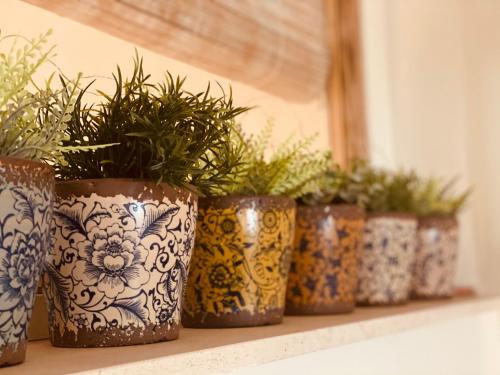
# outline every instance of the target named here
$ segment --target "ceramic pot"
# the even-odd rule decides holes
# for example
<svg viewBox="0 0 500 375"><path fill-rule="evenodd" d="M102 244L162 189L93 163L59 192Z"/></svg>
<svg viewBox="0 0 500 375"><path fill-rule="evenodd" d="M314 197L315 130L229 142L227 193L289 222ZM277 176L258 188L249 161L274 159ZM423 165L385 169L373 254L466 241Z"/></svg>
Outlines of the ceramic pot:
<svg viewBox="0 0 500 375"><path fill-rule="evenodd" d="M53 345L67 347L92 347L143 344L176 339L179 333L181 301L194 240L197 208L197 196L187 191L150 181L122 179L102 179L61 182L56 185L56 199L54 213L54 245L48 256L43 281L49 309L49 324L50 338Z"/></svg>
<svg viewBox="0 0 500 375"><path fill-rule="evenodd" d="M320 205L316 206L298 206L295 233L295 240L288 282L286 304L286 314L293 315L348 313L354 310L357 280L358 257L360 253L362 243L364 223L364 211L356 206L352 205Z"/></svg>
<svg viewBox="0 0 500 375"><path fill-rule="evenodd" d="M454 293L454 280L458 247L458 223L455 217L426 217L419 220L417 239L418 240L417 247L415 265L413 276L413 296L417 298L443 298L452 297Z"/></svg>
<svg viewBox="0 0 500 375"><path fill-rule="evenodd" d="M24 362L28 330L38 283L42 269L45 256L50 246L50 225L52 218L52 210L54 190L54 173L52 168L42 163L6 157L0 157L0 366Z"/></svg>
<svg viewBox="0 0 500 375"><path fill-rule="evenodd" d="M379 214L369 214L366 219L364 235L364 243L359 261L357 300L358 304L365 305L379 305L402 304L408 300L411 286L413 264L415 259L417 220L413 215L398 213L383 213Z"/></svg>
<svg viewBox="0 0 500 375"><path fill-rule="evenodd" d="M253 326L280 323L284 314L286 286L292 248L295 219L295 203L292 199L281 197L255 196L257 197L220 197L200 199L199 215L197 225L197 235L184 303L182 322L185 327L202 327L213 328Z"/></svg>

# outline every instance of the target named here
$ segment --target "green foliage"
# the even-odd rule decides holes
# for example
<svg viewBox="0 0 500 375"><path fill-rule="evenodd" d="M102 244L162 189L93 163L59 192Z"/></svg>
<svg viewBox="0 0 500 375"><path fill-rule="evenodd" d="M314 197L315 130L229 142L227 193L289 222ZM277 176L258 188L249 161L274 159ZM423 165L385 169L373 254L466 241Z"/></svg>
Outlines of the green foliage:
<svg viewBox="0 0 500 375"><path fill-rule="evenodd" d="M240 165L240 153L229 140L234 124L234 118L248 109L234 106L231 93L214 98L210 94L210 84L204 92L193 94L183 90L184 79L167 74L163 83L150 84L150 76L144 73L142 58L135 56L133 75L128 79L123 78L120 67L114 75L115 92L111 95L101 92L102 102L95 106L83 104L84 89L79 94L67 130L72 139L81 140L76 143L66 142L65 146L76 146L96 144L117 144L88 154L76 151L67 156L67 165L58 165L58 176L63 179L96 178L134 178L149 179L189 188L195 187L203 194L210 191L215 186L228 183L228 174Z"/></svg>
<svg viewBox="0 0 500 375"><path fill-rule="evenodd" d="M380 184L382 188L379 194L372 195L366 207L367 212L391 212L416 213L416 208L415 195L416 191L417 177L414 172L410 172L400 171L392 173L383 170L379 170L371 175L374 184Z"/></svg>
<svg viewBox="0 0 500 375"><path fill-rule="evenodd" d="M399 172L391 173L385 170L371 167L366 162L356 161L348 169L342 169L338 166L333 166L325 173L318 176L314 181L316 187L312 193L305 196L301 199L302 203L311 205L318 204L355 204L365 209L369 212L415 212L415 201L416 175L412 173Z"/></svg>
<svg viewBox="0 0 500 375"><path fill-rule="evenodd" d="M53 54L54 47L46 47L51 30L37 38L27 39L17 36L5 36L0 39L0 155L65 164L64 154L69 151L62 146L67 136L65 132L67 122L73 109L77 82L68 83L63 89L55 90L51 88L51 76L42 87L37 86L32 77L43 66L49 64Z"/></svg>
<svg viewBox="0 0 500 375"><path fill-rule="evenodd" d="M248 136L243 133L240 128L235 128L231 140L234 150L239 150L241 162L239 166L232 171L230 184L219 186L217 190L211 191L212 195L282 195L297 198L312 191L316 186L311 182L316 175L323 173L327 170L330 157L330 152L309 151L309 149L314 137L309 137L294 143L291 137L285 142L277 147L275 151L268 159L265 155L270 146L273 124L269 123L258 136Z"/></svg>
<svg viewBox="0 0 500 375"><path fill-rule="evenodd" d="M309 194L304 195L299 199L299 203L309 205L334 204L355 204L360 206L364 206L368 203L369 196L373 195L377 190L377 185L367 185L364 180L366 176L365 170L366 166L358 162L349 169L342 169L331 160L328 170L324 173L315 176L311 183L315 185Z"/></svg>
<svg viewBox="0 0 500 375"><path fill-rule="evenodd" d="M346 171L341 170L339 166L335 165L331 161L331 165L327 171L314 177L311 182L314 186L310 193L304 195L298 199L300 204L313 205L317 205L341 203L345 203L341 197L342 192L349 179L349 175Z"/></svg>
<svg viewBox="0 0 500 375"><path fill-rule="evenodd" d="M420 179L416 195L416 203L417 213L421 216L453 216L463 207L467 199L471 193L471 188L459 194L454 194L452 190L456 180L452 180L447 183L443 183L441 180L434 178Z"/></svg>

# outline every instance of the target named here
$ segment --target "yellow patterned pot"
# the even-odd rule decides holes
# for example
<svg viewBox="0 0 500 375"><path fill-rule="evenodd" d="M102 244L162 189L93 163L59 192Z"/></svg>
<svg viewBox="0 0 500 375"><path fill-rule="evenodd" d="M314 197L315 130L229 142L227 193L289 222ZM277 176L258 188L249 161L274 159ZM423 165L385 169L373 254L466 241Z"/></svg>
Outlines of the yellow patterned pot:
<svg viewBox="0 0 500 375"><path fill-rule="evenodd" d="M182 323L186 327L240 327L280 323L284 312L286 287L293 241L296 208L294 200L284 197L255 196L253 197L219 197L200 199L195 244L183 307Z"/></svg>
<svg viewBox="0 0 500 375"><path fill-rule="evenodd" d="M364 223L364 213L362 209L353 205L320 205L316 206L298 206L297 213L294 248L288 283L286 305L286 314L292 315L313 314L345 313L353 311L355 306L355 293L357 285L357 265L362 243Z"/></svg>

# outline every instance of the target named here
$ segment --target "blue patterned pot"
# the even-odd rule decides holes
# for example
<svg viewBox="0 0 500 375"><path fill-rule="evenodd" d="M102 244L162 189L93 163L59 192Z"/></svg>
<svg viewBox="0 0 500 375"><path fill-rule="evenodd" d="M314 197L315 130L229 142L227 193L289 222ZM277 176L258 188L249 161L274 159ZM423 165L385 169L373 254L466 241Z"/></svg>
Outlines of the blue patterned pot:
<svg viewBox="0 0 500 375"><path fill-rule="evenodd" d="M54 213L54 246L49 254L44 279L44 287L49 305L50 337L53 345L68 347L117 346L149 343L177 339L179 334L181 302L194 240L197 209L197 198L195 194L163 184L138 180L116 179L103 179L62 182L56 185L57 194Z"/></svg>
<svg viewBox="0 0 500 375"><path fill-rule="evenodd" d="M415 257L417 234L417 221L416 216L408 214L393 212L395 213L373 213L367 215L364 234L364 244L359 259L358 278L357 303L361 305L385 305L402 304L408 301L411 288L412 274Z"/></svg>
<svg viewBox="0 0 500 375"><path fill-rule="evenodd" d="M26 349L27 334L35 297L44 259L50 244L50 225L52 218L52 209L54 190L54 173L52 168L42 163L5 157L0 157L0 365L11 365L24 361Z"/></svg>
<svg viewBox="0 0 500 375"><path fill-rule="evenodd" d="M449 298L453 296L455 291L455 284L454 286L458 249L458 220L454 217L438 217L424 217L419 219L418 233L417 237L418 241L413 277L413 285L412 296L415 298Z"/></svg>

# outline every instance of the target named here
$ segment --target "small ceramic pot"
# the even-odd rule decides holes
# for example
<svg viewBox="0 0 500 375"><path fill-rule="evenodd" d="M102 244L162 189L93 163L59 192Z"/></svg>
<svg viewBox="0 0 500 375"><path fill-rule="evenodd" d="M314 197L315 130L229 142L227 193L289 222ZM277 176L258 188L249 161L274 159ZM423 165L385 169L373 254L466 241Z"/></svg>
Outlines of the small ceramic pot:
<svg viewBox="0 0 500 375"><path fill-rule="evenodd" d="M54 189L54 172L52 168L42 163L5 157L0 157L0 366L24 362L28 330L38 283L42 269L45 256L50 246L50 225L52 218L52 212Z"/></svg>
<svg viewBox="0 0 500 375"><path fill-rule="evenodd" d="M458 223L455 217L426 217L419 219L418 231L417 240L418 238L415 264L413 276L413 296L417 298L443 298L452 297L454 293L454 282L458 245Z"/></svg>
<svg viewBox="0 0 500 375"><path fill-rule="evenodd" d="M416 242L417 220L414 215L399 213L382 213L378 214L369 214L366 219L364 237L364 243L359 261L357 301L361 305L382 305L401 304L407 302L410 293L413 267L415 256Z"/></svg>
<svg viewBox="0 0 500 375"><path fill-rule="evenodd" d="M197 235L184 303L182 322L185 327L201 327L214 328L252 326L281 323L284 311L287 279L289 269L295 219L295 200L283 197L220 197L200 199L200 206L197 227Z"/></svg>
<svg viewBox="0 0 500 375"><path fill-rule="evenodd" d="M56 185L56 198L54 214L54 245L48 256L43 281L49 309L49 332L52 345L67 347L92 347L143 344L176 339L179 333L181 301L194 240L197 208L197 197L193 193L163 184L140 180L118 179L102 179L61 182Z"/></svg>
<svg viewBox="0 0 500 375"><path fill-rule="evenodd" d="M347 313L353 311L355 306L355 294L358 280L357 276L358 258L361 249L364 224L364 211L355 205L322 205L320 206L298 206L295 234L295 241L287 289L286 314L293 315Z"/></svg>

